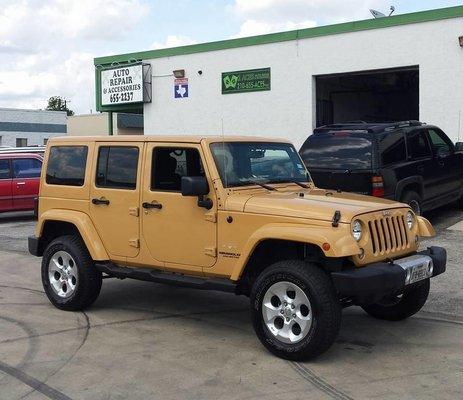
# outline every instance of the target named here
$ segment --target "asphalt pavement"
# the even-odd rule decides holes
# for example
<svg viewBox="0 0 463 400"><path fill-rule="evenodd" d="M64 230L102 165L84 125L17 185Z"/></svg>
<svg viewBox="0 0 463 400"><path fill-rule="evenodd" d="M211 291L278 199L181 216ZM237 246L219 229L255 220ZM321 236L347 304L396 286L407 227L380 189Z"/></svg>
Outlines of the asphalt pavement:
<svg viewBox="0 0 463 400"><path fill-rule="evenodd" d="M449 257L447 273L432 280L430 299L421 312L406 321L390 322L375 320L356 307L344 310L342 327L338 340L326 354L311 362L297 363L281 360L266 352L255 336L250 323L248 299L224 293L201 291L136 281L109 279L104 281L100 297L90 309L84 312L63 312L52 307L43 292L40 280L40 260L27 254L27 236L33 232L34 222L30 214L0 214L0 399L103 399L374 399L463 399L463 272L461 268L463 231L446 229L463 220L463 212L452 206L426 215L438 229L438 237L425 241L423 245L435 244L447 247Z"/></svg>

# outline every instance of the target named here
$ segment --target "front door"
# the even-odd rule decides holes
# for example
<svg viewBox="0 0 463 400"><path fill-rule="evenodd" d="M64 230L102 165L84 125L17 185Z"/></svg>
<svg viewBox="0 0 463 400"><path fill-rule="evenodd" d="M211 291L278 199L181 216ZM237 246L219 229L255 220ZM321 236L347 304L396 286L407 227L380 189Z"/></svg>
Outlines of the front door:
<svg viewBox="0 0 463 400"><path fill-rule="evenodd" d="M10 161L12 162L13 177L12 186L13 208L17 210L30 210L34 209L34 198L38 196L39 192L41 168L42 168L42 162L35 158L14 158Z"/></svg>
<svg viewBox="0 0 463 400"><path fill-rule="evenodd" d="M202 152L199 145L189 144L162 144L152 143L147 145L146 167L144 171L144 184L142 196L142 227L144 240L154 263L166 263L166 268L176 269L175 265L168 264L179 264L200 269L204 267L209 267L216 263L216 202L212 188L209 197L214 203L213 209L209 210L198 206L196 197L186 197L181 195L181 176L207 176L202 159ZM208 187L213 188L210 181Z"/></svg>
<svg viewBox="0 0 463 400"><path fill-rule="evenodd" d="M139 199L142 155L143 149L143 143L105 142L96 143L96 149L93 164L94 175L92 181L89 206L92 219L108 253L117 257L136 257L139 252L140 241L139 234Z"/></svg>
<svg viewBox="0 0 463 400"><path fill-rule="evenodd" d="M12 211L12 182L10 166L10 159L0 159L0 212Z"/></svg>

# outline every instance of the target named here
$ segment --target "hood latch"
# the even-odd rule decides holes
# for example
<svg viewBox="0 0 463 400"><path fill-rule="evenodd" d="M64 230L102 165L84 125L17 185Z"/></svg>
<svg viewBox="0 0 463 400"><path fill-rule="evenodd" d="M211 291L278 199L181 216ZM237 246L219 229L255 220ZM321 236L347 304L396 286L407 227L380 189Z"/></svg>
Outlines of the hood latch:
<svg viewBox="0 0 463 400"><path fill-rule="evenodd" d="M340 219L341 219L341 212L338 210L336 210L332 219L332 226L334 227L338 227Z"/></svg>

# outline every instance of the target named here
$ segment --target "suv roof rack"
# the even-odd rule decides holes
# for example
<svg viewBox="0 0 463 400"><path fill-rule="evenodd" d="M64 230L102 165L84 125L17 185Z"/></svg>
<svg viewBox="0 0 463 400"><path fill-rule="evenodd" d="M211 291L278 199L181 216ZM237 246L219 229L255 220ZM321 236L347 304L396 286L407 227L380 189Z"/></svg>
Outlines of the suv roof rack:
<svg viewBox="0 0 463 400"><path fill-rule="evenodd" d="M322 126L314 129L314 133L326 133L334 131L348 131L362 133L379 133L394 130L400 128L425 125L421 122L416 120L406 120L408 121L385 122L372 123L361 121L356 121L345 123L339 123Z"/></svg>

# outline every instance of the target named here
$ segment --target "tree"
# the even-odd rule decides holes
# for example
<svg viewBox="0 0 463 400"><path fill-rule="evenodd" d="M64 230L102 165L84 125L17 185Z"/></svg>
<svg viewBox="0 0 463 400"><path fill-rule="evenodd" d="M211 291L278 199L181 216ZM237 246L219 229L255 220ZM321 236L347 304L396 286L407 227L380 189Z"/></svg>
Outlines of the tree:
<svg viewBox="0 0 463 400"><path fill-rule="evenodd" d="M67 103L66 99L65 99L60 96L53 96L48 99L48 105L45 110L58 111L66 111L68 116L74 115L74 112L67 107Z"/></svg>

